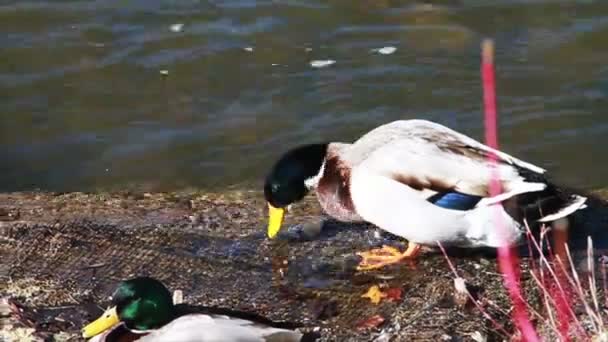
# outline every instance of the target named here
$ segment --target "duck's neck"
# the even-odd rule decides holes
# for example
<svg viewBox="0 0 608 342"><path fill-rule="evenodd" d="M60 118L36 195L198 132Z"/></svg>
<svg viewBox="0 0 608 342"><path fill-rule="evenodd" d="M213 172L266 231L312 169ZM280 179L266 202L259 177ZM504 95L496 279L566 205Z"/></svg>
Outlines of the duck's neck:
<svg viewBox="0 0 608 342"><path fill-rule="evenodd" d="M304 183L306 187L309 191L315 189L316 189L317 185L318 185L319 181L323 175L325 168L325 159L324 159L318 172L316 175L305 180Z"/></svg>
<svg viewBox="0 0 608 342"><path fill-rule="evenodd" d="M329 158L339 156L341 160L346 161L347 156L345 153L346 149L352 144L336 142L328 143L325 157L322 162L316 175L308 178L304 182L307 189L310 190L316 189L317 186L325 171L326 161Z"/></svg>

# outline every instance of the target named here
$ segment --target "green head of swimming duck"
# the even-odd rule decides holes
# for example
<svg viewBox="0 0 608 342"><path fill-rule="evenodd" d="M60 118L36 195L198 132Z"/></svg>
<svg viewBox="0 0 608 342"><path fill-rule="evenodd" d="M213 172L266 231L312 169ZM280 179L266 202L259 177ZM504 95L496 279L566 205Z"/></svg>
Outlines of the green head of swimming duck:
<svg viewBox="0 0 608 342"><path fill-rule="evenodd" d="M304 198L309 191L311 187L306 183L315 178L319 173L325 159L328 143L323 143L319 144L310 144L297 147L285 153L275 164L268 175L265 182L264 189L264 193L269 209L269 215L268 234L269 238L275 237L280 229L288 206Z"/></svg>
<svg viewBox="0 0 608 342"><path fill-rule="evenodd" d="M159 328L169 322L173 319L174 308L171 294L167 288L159 281L149 277L139 277L121 282L111 297L112 306L107 310L97 319L83 328L82 332L84 338L88 338L98 335L111 328L122 321L128 328L138 330L146 330Z"/></svg>

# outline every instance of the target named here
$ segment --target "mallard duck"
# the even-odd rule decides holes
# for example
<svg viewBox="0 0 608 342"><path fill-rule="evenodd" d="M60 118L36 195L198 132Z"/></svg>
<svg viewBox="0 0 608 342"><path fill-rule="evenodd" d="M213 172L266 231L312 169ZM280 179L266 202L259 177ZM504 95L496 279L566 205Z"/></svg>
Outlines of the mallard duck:
<svg viewBox="0 0 608 342"><path fill-rule="evenodd" d="M340 221L352 222L363 221L371 223L384 230L408 240L408 246L404 253L388 246L360 254L363 258L358 269L375 268L416 256L421 245L433 245L437 242L458 247L496 247L521 241L523 218L528 222L550 222L567 217L575 211L585 207L586 197L568 193L551 183L542 168L491 148L469 137L442 125L424 120L398 120L375 128L351 144L334 142L303 145L287 151L272 168L265 181L264 193L269 209L268 235L271 239L279 233L285 213L292 204L302 199L309 191L314 190L321 206L327 214ZM493 166L489 159L490 154L496 155L498 174L502 191L498 196L490 197L489 187ZM499 230L493 221L498 216L503 220L505 229ZM499 204L498 214L493 204Z"/></svg>
<svg viewBox="0 0 608 342"><path fill-rule="evenodd" d="M218 341L263 342L290 342L314 340L314 335L304 334L281 327L289 324L275 323L254 314L225 309L194 307L181 304L174 305L169 290L158 280L148 277L137 277L119 283L111 298L113 305L97 319L83 328L83 338L94 338L90 341L136 340L141 341L183 341L214 342Z"/></svg>

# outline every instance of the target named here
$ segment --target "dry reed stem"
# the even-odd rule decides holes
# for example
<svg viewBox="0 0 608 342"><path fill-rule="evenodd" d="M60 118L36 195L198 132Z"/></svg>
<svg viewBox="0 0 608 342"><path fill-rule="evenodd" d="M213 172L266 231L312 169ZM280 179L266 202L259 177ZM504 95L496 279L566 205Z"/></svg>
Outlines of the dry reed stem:
<svg viewBox="0 0 608 342"><path fill-rule="evenodd" d="M530 240L533 244L539 253L539 261L541 264L540 266L541 270L544 264L547 269L554 280L559 291L564 298L567 298L568 296L557 276L544 254L539 244L533 236L526 220L524 220L525 227L530 234ZM577 328L585 335L587 335L581 323L576 316L571 306L567 306L569 313L574 319L577 325ZM557 256L558 261L560 256ZM567 275L567 272L562 272ZM542 237L542 231L541 234Z"/></svg>
<svg viewBox="0 0 608 342"><path fill-rule="evenodd" d="M490 315L485 310L481 305L472 295L465 286L465 291L468 297L474 304L486 319L487 319L494 325L497 330L506 337L508 337L511 335ZM437 243L444 256L448 263L448 265L454 275L456 279L461 278L458 274L455 268L445 250L442 244L438 240Z"/></svg>

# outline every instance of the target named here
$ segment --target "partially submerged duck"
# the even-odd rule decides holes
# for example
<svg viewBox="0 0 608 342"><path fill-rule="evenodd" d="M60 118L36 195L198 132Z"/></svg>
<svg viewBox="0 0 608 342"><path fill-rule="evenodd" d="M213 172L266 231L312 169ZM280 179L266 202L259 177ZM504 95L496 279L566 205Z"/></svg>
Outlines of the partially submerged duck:
<svg viewBox="0 0 608 342"><path fill-rule="evenodd" d="M439 124L424 120L399 120L377 127L353 143L322 143L299 146L285 153L272 168L265 182L264 192L269 208L268 237L273 238L279 233L285 213L290 205L301 200L309 191L314 190L324 211L337 220L349 222L366 221L409 241L408 248L402 253L394 248L386 247L359 254L364 258L358 268L363 270L380 267L417 255L420 245L441 244L462 247L495 247L520 241L524 229L523 222L551 222L565 218L574 212L585 207L586 197L568 193L549 182L544 169L489 147L471 138ZM489 157L495 155L498 179L502 190L499 195L491 198L489 188L493 167ZM498 217L503 221L501 232L493 220Z"/></svg>
<svg viewBox="0 0 608 342"><path fill-rule="evenodd" d="M239 312L226 309L200 308L184 305L174 305L169 290L158 280L148 277L138 277L121 282L111 297L112 306L101 315L98 319L84 327L82 331L84 338L94 338L90 341L184 341L211 342L228 341L251 342L294 342L314 340L314 335L305 334L283 327L290 324L275 323L254 314Z"/></svg>

